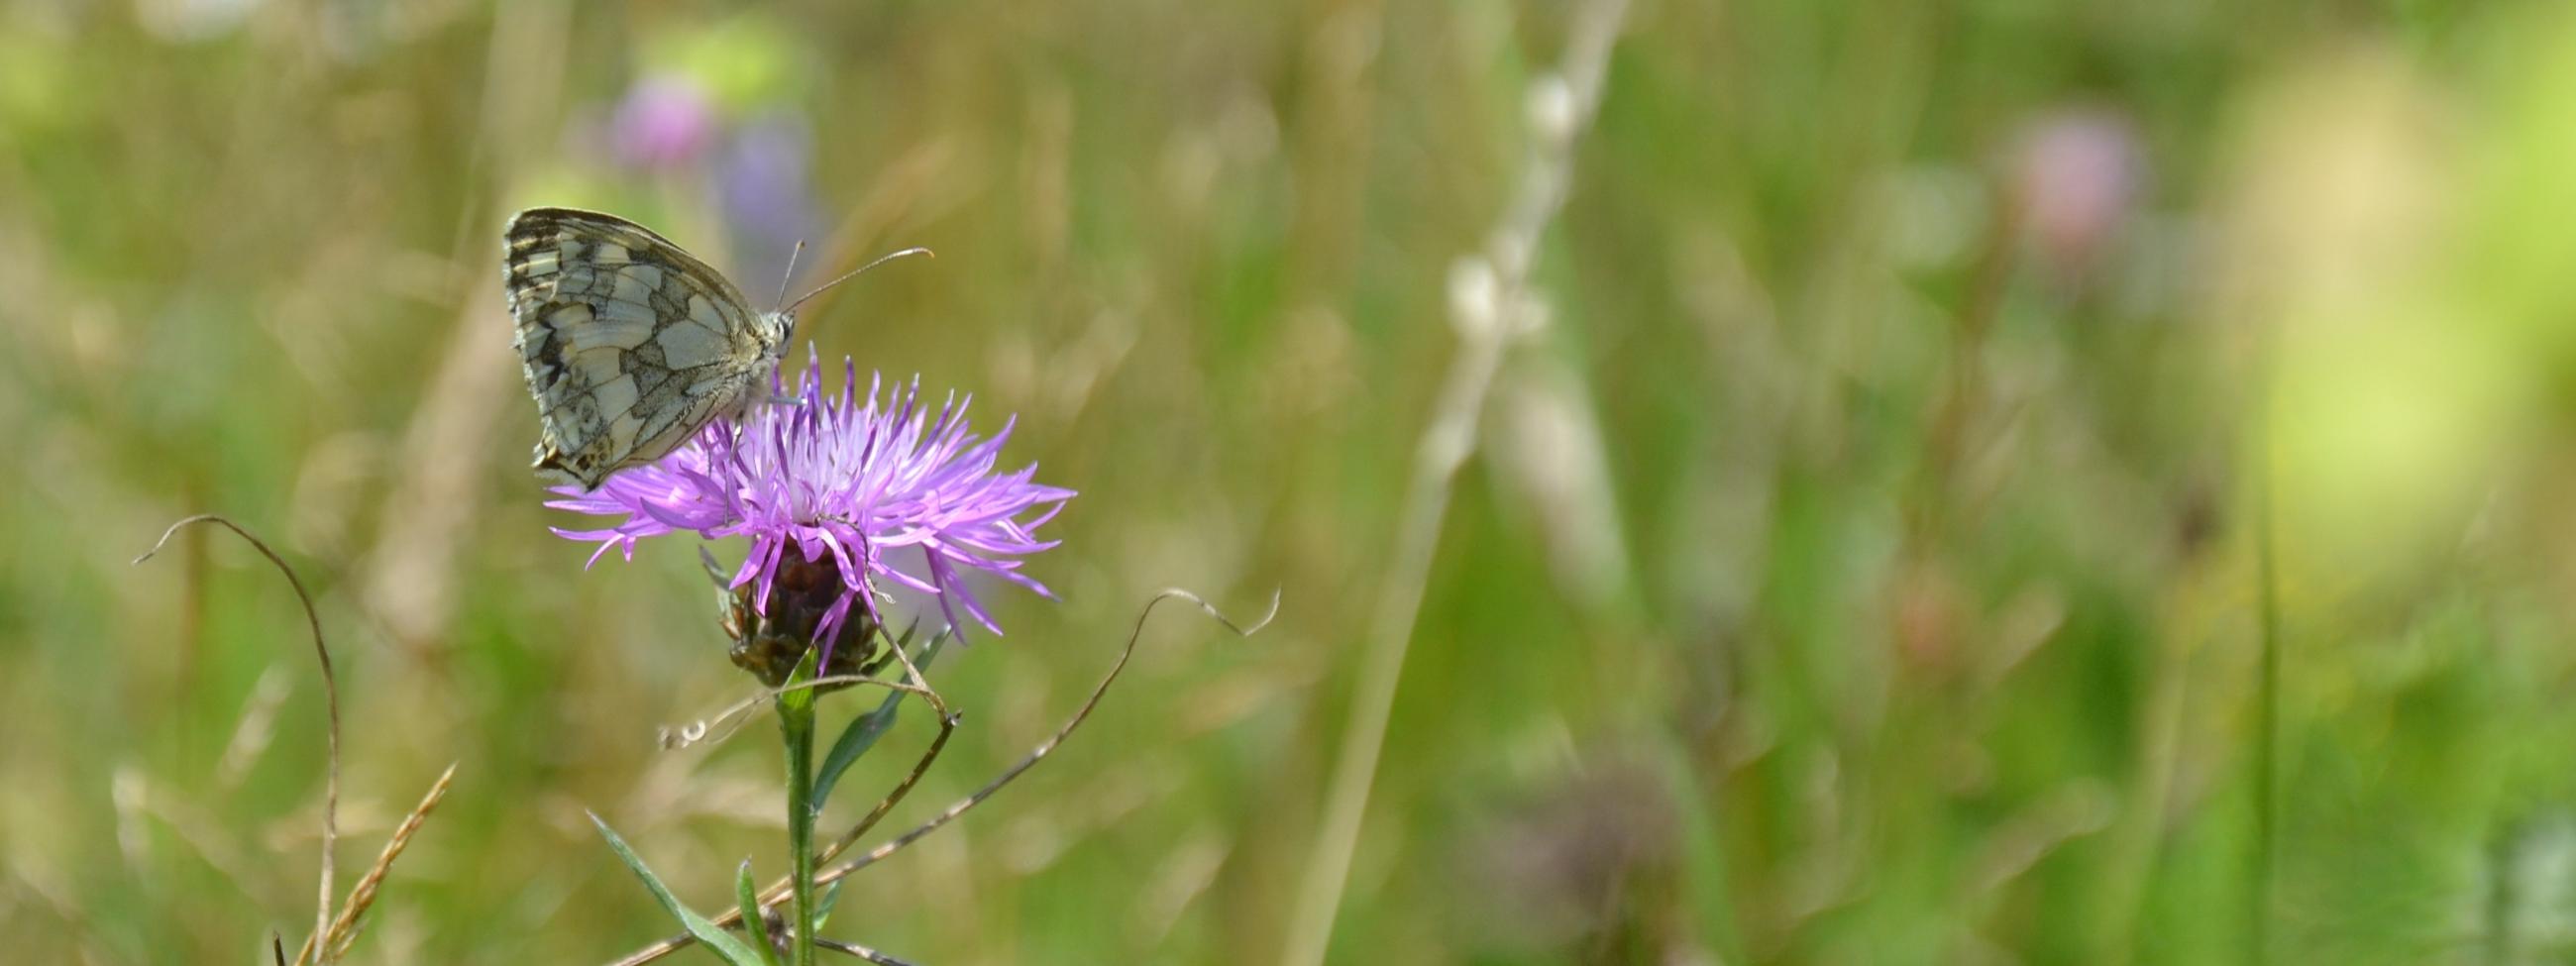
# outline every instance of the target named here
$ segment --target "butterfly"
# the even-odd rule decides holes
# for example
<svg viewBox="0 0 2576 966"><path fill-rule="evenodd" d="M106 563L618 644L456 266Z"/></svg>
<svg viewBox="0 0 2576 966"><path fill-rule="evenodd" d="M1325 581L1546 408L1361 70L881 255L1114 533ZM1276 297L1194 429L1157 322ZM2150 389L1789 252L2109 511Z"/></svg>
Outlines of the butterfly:
<svg viewBox="0 0 2576 966"><path fill-rule="evenodd" d="M504 283L527 387L538 407L540 434L531 466L541 477L594 490L612 473L659 459L720 418L734 420L770 398L774 373L795 329L795 309L809 299L885 260L928 251L914 248L878 259L770 312L758 312L726 276L652 230L611 214L548 206L518 212L505 228Z"/></svg>

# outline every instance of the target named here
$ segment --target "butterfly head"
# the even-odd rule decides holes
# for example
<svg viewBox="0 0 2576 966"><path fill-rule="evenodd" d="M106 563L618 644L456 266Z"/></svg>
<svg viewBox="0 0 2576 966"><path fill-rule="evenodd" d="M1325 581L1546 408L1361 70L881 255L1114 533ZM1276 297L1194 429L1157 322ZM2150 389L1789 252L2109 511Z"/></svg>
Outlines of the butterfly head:
<svg viewBox="0 0 2576 966"><path fill-rule="evenodd" d="M773 358L780 354L793 339L796 327L795 315L789 311L778 311L760 314L755 322L763 345L770 346Z"/></svg>

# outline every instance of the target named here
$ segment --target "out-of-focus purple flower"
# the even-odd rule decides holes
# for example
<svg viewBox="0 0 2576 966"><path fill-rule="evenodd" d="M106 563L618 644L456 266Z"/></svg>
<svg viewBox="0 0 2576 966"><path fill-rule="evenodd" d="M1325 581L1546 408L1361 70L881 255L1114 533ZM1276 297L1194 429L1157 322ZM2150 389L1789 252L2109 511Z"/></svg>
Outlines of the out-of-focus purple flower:
<svg viewBox="0 0 2576 966"><path fill-rule="evenodd" d="M728 140L715 163L714 186L734 245L735 263L744 274L736 277L759 280L762 285L781 275L796 243L816 238L812 212L817 208L809 175L813 136L802 118L786 112L770 112L743 121Z"/></svg>
<svg viewBox="0 0 2576 966"><path fill-rule="evenodd" d="M845 362L845 385L837 395L825 396L819 360L812 360L798 382L796 401L758 407L737 425L720 420L666 458L613 475L594 493L561 486L549 507L626 519L607 529L554 529L563 538L601 543L591 561L615 547L630 559L640 538L691 530L706 538L748 536L752 545L730 586L754 588L753 605L766 613L785 569L811 574L817 566L838 576L838 590L811 638L825 644L825 666L855 603L872 626L883 626L871 584L881 581L933 594L952 628L961 609L996 635L1000 630L966 585L969 572L980 572L1052 598L1046 587L1019 571L1024 557L1056 545L1033 535L1075 492L1031 482L1036 466L996 473L997 455L1013 424L983 439L968 430L966 401L951 395L934 409L925 402L917 380L885 390L873 375L868 396L855 394L855 367ZM908 556L919 577L894 566Z"/></svg>
<svg viewBox="0 0 2576 966"><path fill-rule="evenodd" d="M2013 192L2022 223L2038 254L2064 276L2072 277L2088 270L2111 244L2125 224L2148 176L2145 152L2129 119L2108 111L2080 110L2050 116L2033 123L2016 153Z"/></svg>
<svg viewBox="0 0 2576 966"><path fill-rule="evenodd" d="M679 75L662 74L645 77L634 84L616 108L611 127L616 153L626 164L642 167L672 167L694 160L713 143L719 119L709 94L697 83Z"/></svg>

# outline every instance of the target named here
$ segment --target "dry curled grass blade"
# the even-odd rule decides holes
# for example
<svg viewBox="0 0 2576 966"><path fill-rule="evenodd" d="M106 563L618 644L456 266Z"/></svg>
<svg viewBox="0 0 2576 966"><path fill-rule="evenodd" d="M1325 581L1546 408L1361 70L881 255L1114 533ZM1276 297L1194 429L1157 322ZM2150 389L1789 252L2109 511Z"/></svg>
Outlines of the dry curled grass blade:
<svg viewBox="0 0 2576 966"><path fill-rule="evenodd" d="M863 945L822 938L817 938L814 944L820 948L846 954L882 966L913 966L908 962L877 951Z"/></svg>
<svg viewBox="0 0 2576 966"><path fill-rule="evenodd" d="M714 714L679 727L663 727L658 740L665 750L677 750L712 740L719 742L730 736L750 713L764 703L791 692L829 686L870 686L916 696L928 703L943 720L953 716L949 706L939 694L926 686L891 682L861 675L833 675L768 689L737 701ZM912 676L919 681L917 672Z"/></svg>
<svg viewBox="0 0 2576 966"><path fill-rule="evenodd" d="M133 564L139 565L161 550L175 533L191 524L208 523L223 526L249 543L285 576L301 605L308 624L324 682L328 717L325 800L323 809L319 884L313 936L324 936L330 928L334 877L334 853L336 842L336 805L338 796L340 711L335 672L312 598L297 574L268 544L242 526L217 514L200 514L184 518L171 524L152 548L134 559Z"/></svg>
<svg viewBox="0 0 2576 966"><path fill-rule="evenodd" d="M1119 657L1078 710L1055 732L995 778L930 819L870 850L859 858L817 874L816 884L827 884L876 863L943 826L990 797L1052 752L1091 715L1132 657L1143 628L1157 604L1172 598L1186 599L1239 636L1250 636L1265 627L1277 614L1280 596L1275 592L1265 615L1249 625L1239 625L1193 592L1171 587L1155 595L1141 610Z"/></svg>

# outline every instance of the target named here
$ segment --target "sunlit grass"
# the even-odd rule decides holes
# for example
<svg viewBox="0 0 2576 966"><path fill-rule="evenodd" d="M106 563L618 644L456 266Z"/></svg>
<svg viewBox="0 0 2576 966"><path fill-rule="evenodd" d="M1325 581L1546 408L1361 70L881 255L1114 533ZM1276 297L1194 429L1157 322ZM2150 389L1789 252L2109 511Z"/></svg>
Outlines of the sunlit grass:
<svg viewBox="0 0 2576 966"><path fill-rule="evenodd" d="M219 511L264 533L312 585L344 683L343 868L359 868L450 760L454 784L376 895L354 962L605 961L673 929L583 817L597 811L696 909L723 908L742 856L781 869L776 750L762 740L658 751L655 732L742 697L697 560L678 545L586 572L524 464L534 433L500 297L498 227L524 204L601 206L667 230L766 298L790 235L811 236L806 278L911 244L940 256L869 274L806 307L821 354L964 389L1021 420L1002 458L1081 493L1036 572L1063 600L990 594L1009 633L943 657L935 678L965 724L892 825L915 822L1019 758L1080 700L1148 594L1179 583L1243 613L1280 589L1279 622L1254 641L1159 625L1087 729L994 803L849 881L835 929L916 963L1271 961L1289 949L1372 630L1388 594L1421 593L1325 949L1328 962L2228 962L2255 925L2278 962L2545 961L2571 948L2576 535L2566 79L2576 24L2549 6L1853 4L1639 2L1617 39L1564 204L1527 261L1550 325L1502 358L1416 588L1394 567L1416 450L1462 340L1450 320L1454 261L1492 246L1532 137L1524 101L1573 33L1573 5L802 5L751 18L626 5L164 3L0 8L0 509L0 932L26 962L250 961L310 927L324 752L298 615L250 550L185 533L148 569L126 564L173 518ZM710 125L698 149L621 154L619 107L649 77L703 85ZM846 781L891 785L933 728L908 717Z"/></svg>

